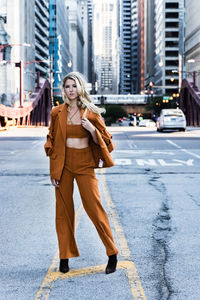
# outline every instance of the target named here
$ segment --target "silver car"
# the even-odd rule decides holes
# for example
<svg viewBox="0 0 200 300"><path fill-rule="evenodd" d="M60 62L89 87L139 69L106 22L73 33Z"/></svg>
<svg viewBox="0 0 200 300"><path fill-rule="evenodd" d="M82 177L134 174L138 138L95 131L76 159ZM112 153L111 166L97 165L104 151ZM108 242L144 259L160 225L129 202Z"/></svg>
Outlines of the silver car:
<svg viewBox="0 0 200 300"><path fill-rule="evenodd" d="M185 116L182 111L183 110L177 109L162 109L159 117L156 124L157 128L157 131L161 132L162 131L166 129L170 130L174 129L178 129L180 131L185 131L186 129L186 120Z"/></svg>

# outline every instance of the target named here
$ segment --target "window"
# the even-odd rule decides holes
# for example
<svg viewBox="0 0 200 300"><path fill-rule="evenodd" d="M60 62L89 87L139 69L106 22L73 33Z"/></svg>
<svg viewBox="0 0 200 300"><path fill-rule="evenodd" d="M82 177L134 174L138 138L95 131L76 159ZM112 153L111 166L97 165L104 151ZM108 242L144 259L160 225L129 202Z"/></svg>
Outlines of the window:
<svg viewBox="0 0 200 300"><path fill-rule="evenodd" d="M174 56L178 56L178 51L165 51L165 55L169 57L169 56L174 57Z"/></svg>
<svg viewBox="0 0 200 300"><path fill-rule="evenodd" d="M166 89L166 94L169 95L173 95L173 93L178 93L178 89Z"/></svg>
<svg viewBox="0 0 200 300"><path fill-rule="evenodd" d="M178 79L176 79L173 81L172 81L168 79L166 81L165 79L165 84L168 85L173 85L177 86L178 84Z"/></svg>
<svg viewBox="0 0 200 300"><path fill-rule="evenodd" d="M179 47L179 45L178 41L166 41L165 43L165 47Z"/></svg>
<svg viewBox="0 0 200 300"><path fill-rule="evenodd" d="M173 76L172 70L166 70L165 73L166 76Z"/></svg>
<svg viewBox="0 0 200 300"><path fill-rule="evenodd" d="M165 65L168 66L177 66L178 68L178 60L166 60Z"/></svg>
<svg viewBox="0 0 200 300"><path fill-rule="evenodd" d="M170 31L169 33L168 30L165 34L166 38L170 37L175 38L173 37L178 37L179 36L179 32L177 31L173 32L175 31Z"/></svg>
<svg viewBox="0 0 200 300"><path fill-rule="evenodd" d="M177 22L166 22L165 24L166 28L178 28L179 27L179 23Z"/></svg>
<svg viewBox="0 0 200 300"><path fill-rule="evenodd" d="M177 2L174 2L170 3L166 3L165 5L166 9L169 8L179 8L179 3Z"/></svg>
<svg viewBox="0 0 200 300"><path fill-rule="evenodd" d="M167 12L165 15L166 18L178 18L179 17L179 13L173 12Z"/></svg>

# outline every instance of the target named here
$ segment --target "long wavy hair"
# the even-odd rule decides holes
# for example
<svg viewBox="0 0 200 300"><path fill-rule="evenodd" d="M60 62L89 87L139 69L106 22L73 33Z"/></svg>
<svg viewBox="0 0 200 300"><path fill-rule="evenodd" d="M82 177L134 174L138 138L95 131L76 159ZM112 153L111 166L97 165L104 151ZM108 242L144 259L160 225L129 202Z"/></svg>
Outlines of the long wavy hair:
<svg viewBox="0 0 200 300"><path fill-rule="evenodd" d="M82 74L78 72L71 72L65 76L62 83L62 92L63 100L68 106L68 110L70 110L70 100L67 96L64 89L65 88L65 84L68 79L71 79L75 81L78 93L78 97L77 104L79 108L87 108L97 114L105 113L105 109L103 108L98 107L93 103L87 90L86 89L86 82Z"/></svg>

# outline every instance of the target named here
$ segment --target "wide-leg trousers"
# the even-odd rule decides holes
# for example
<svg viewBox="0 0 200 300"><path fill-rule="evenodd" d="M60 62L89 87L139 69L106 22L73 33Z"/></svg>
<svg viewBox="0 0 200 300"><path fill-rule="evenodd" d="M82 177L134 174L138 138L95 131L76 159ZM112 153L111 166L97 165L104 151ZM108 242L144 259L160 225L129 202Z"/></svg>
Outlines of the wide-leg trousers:
<svg viewBox="0 0 200 300"><path fill-rule="evenodd" d="M65 164L60 181L59 188L56 188L56 228L58 239L60 259L64 259L79 256L79 253L75 238L75 215L73 199L73 184L75 179L77 183L84 208L90 218L95 226L100 237L106 249L106 252L108 256L119 253L115 245L109 222L108 217L101 203L100 195L98 187L98 181L95 175L94 168L94 161L90 147L81 149L66 148L66 153Z"/></svg>

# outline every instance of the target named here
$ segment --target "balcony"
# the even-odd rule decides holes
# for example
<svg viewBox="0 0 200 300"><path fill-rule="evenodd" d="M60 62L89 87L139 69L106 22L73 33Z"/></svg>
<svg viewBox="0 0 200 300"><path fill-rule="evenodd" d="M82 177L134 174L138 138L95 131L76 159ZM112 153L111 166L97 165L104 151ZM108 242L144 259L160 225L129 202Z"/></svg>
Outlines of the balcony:
<svg viewBox="0 0 200 300"><path fill-rule="evenodd" d="M44 74L48 74L48 67L44 68L46 67L43 67L38 63L35 64L36 71L40 71L42 73L40 74L46 75Z"/></svg>
<svg viewBox="0 0 200 300"><path fill-rule="evenodd" d="M45 53L43 54L48 57L49 55L49 49L48 48L43 46L44 45L41 45L39 41L36 41L35 45L36 51L38 49L41 53Z"/></svg>
<svg viewBox="0 0 200 300"><path fill-rule="evenodd" d="M49 18L47 16L49 11L47 7L46 8L46 9L43 7L40 0L35 0L35 2L41 12L41 14L44 16L41 18ZM38 11L37 8L36 11Z"/></svg>
<svg viewBox="0 0 200 300"><path fill-rule="evenodd" d="M40 54L36 49L35 53L35 57L37 61L47 60L48 58L49 57L45 55L45 56L40 55Z"/></svg>
<svg viewBox="0 0 200 300"><path fill-rule="evenodd" d="M47 29L39 23L38 19L36 18L35 17L35 22L36 26L40 29L38 30L42 30L40 31L45 35L43 36L48 37L49 33Z"/></svg>

